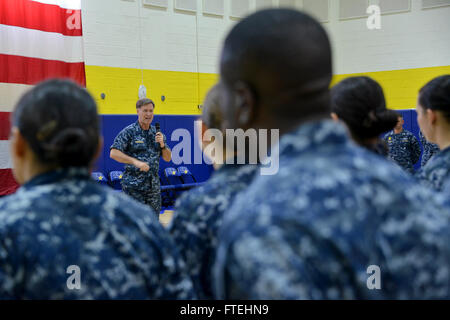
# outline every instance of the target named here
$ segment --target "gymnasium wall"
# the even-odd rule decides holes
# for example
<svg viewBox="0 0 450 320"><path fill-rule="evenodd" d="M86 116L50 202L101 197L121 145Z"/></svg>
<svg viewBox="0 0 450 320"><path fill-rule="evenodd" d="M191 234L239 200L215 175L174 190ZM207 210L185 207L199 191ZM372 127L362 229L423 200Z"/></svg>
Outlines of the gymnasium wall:
<svg viewBox="0 0 450 320"><path fill-rule="evenodd" d="M353 74L367 74L380 81L385 91L389 108L404 109L414 107L417 90L427 81L438 74L450 73L450 6L422 10L422 0L397 0L393 2L406 3L409 9L400 13L381 14L381 30L369 30L366 25L367 17L341 19L342 7L346 2L356 8L358 3L363 3L363 9L369 4L387 0L275 0L223 0L223 15L204 14L204 3L212 0L167 0L167 9L140 4L149 0L82 0L82 7L87 86L96 98L102 114L124 114L133 113L138 87L143 81L148 90L148 95L156 101L159 114L199 114L198 105L202 103L206 91L217 81L218 59L224 36L239 19L230 15L243 15L253 11L257 7L287 5L303 8L320 18L330 35L334 53L334 82ZM176 8L188 2L196 2L197 14ZM105 93L106 99L100 99L100 93ZM447 0L437 2L450 4ZM164 94L165 101L160 100Z"/></svg>
<svg viewBox="0 0 450 320"><path fill-rule="evenodd" d="M423 0L414 0L410 1L396 0L389 2L409 4L409 10L402 12L381 15L381 30L369 30L366 25L367 17L340 20L340 1L332 0L330 4L330 22L323 24L330 33L334 54L334 83L348 76L364 74L372 77L382 84L387 100L388 107L394 109L406 109L415 107L418 90L433 77L450 72L450 6L445 6L429 9L422 9ZM445 3L450 5L450 1L439 1Z"/></svg>
<svg viewBox="0 0 450 320"><path fill-rule="evenodd" d="M199 107L207 91L217 80L217 64L222 36L233 21L224 17L199 15L198 19L193 13L174 9L174 0L169 0L167 9L139 5L140 1L106 0L84 0L82 4L86 69L88 88L96 98L102 114L126 114L133 113L139 85L143 82L147 88L147 95L156 101L158 114L200 114ZM100 93L105 93L106 99L100 99ZM199 9L203 2L196 0ZM166 96L163 102L161 96Z"/></svg>
<svg viewBox="0 0 450 320"><path fill-rule="evenodd" d="M201 114L199 107L207 91L218 79L218 61L222 43L226 34L239 19L257 8L267 7L292 6L306 11L317 17L328 31L333 49L334 83L348 76L369 75L380 82L384 90L389 108L403 110L405 114L405 127L417 134L415 112L407 109L415 108L417 93L421 86L435 76L450 72L450 0L254 0L156 0L160 3L167 3L166 8L142 4L156 2L152 0L82 0L82 11L87 88L97 100L103 119L107 115L125 123L129 120L127 114L134 114L139 85L143 83L147 88L147 95L156 102L156 114L180 116ZM369 30L366 24L368 15L364 12L369 4L379 4L382 10L380 30ZM445 5L423 10L422 5L435 1ZM211 14L211 3L224 7L221 13ZM386 12L396 6L403 9L395 13ZM347 8L352 8L353 16L345 16ZM109 134L115 130L109 128L106 121L104 129ZM196 13L185 8L190 5L196 6ZM105 166L114 165L106 161ZM106 98L101 98L103 92Z"/></svg>

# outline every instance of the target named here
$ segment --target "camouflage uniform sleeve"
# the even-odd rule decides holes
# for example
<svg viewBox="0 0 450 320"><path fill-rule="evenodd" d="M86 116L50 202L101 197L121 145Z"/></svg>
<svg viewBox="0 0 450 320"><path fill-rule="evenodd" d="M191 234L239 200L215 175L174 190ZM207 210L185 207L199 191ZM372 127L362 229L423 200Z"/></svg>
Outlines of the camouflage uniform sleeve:
<svg viewBox="0 0 450 320"><path fill-rule="evenodd" d="M411 146L412 150L411 151L412 159L412 163L414 164L418 162L420 157L421 151L419 142L415 136L413 135L411 135Z"/></svg>
<svg viewBox="0 0 450 320"><path fill-rule="evenodd" d="M270 232L260 231L264 233L259 234L253 230L244 234L227 246L220 246L217 255L215 270L216 299L264 299L323 299L327 297L320 296L320 292L312 292L310 283L306 281L318 278L318 274L311 273L320 265L310 265L308 260L313 259L320 261L321 253L314 250L313 240L307 235L302 235L302 245L305 253L314 257L306 257L300 258L288 239L284 238L283 233L272 228ZM326 274L320 274L320 278L323 283L329 284Z"/></svg>
<svg viewBox="0 0 450 320"><path fill-rule="evenodd" d="M447 207L450 207L450 179L446 182L445 182L442 188L441 196L445 199L446 199L447 205Z"/></svg>
<svg viewBox="0 0 450 320"><path fill-rule="evenodd" d="M149 275L148 281L145 285L153 291L152 299L161 299L165 300L182 299L191 299L196 298L191 281L188 276L184 261L180 256L179 252L173 240L168 233L153 217L148 208L139 203L131 202L126 198L123 205L127 208L127 212L140 212L135 214L136 221L143 238L138 236L136 238L129 233L127 238L131 239L131 247L135 252L127 252L127 256L133 254L138 254L134 258L145 273ZM115 224L122 226L126 224L116 221Z"/></svg>
<svg viewBox="0 0 450 320"><path fill-rule="evenodd" d="M184 225L188 222L184 220L194 216L191 210L195 208L194 201L190 195L190 191L186 192L176 201L174 209L174 215L172 220L168 228L173 237L176 241L177 244L184 240L183 235L187 234L183 231Z"/></svg>
<svg viewBox="0 0 450 320"><path fill-rule="evenodd" d="M111 145L110 149L116 149L126 154L128 150L129 144L130 146L131 135L129 131L125 128L117 135L112 145Z"/></svg>
<svg viewBox="0 0 450 320"><path fill-rule="evenodd" d="M217 243L217 224L220 219L221 213L217 203L211 203L205 197L209 190L202 189L195 189L181 197L175 206L175 215L169 228L170 233L175 241L186 264L188 273L192 280L196 292L199 299L210 299L214 297L213 291L212 270Z"/></svg>
<svg viewBox="0 0 450 320"><path fill-rule="evenodd" d="M188 275L188 270L186 269L186 265L183 258L181 257L178 249L173 242L173 241L168 234L166 237L162 237L163 243L161 243L167 253L164 257L162 263L161 268L154 270L155 274L159 274L158 281L159 289L154 299L171 300L175 299L178 300L187 300L196 299L196 294L193 288L191 279Z"/></svg>
<svg viewBox="0 0 450 320"><path fill-rule="evenodd" d="M188 250L190 255L193 251L195 254L195 244L200 243L207 238L202 227L205 222L201 221L200 217L196 212L202 204L201 197L197 196L188 192L187 192L176 201L174 212L174 216L168 229L178 247L180 248L181 254L188 261L187 252Z"/></svg>
<svg viewBox="0 0 450 320"><path fill-rule="evenodd" d="M422 132L420 130L419 132L419 136L420 142L423 148L425 148L425 144L426 144L424 136Z"/></svg>
<svg viewBox="0 0 450 320"><path fill-rule="evenodd" d="M16 299L13 290L15 287L14 281L15 277L11 273L14 269L13 265L10 260L11 254L11 250L7 244L11 240L4 236L0 241L0 300L7 299ZM5 234L2 232L3 236Z"/></svg>
<svg viewBox="0 0 450 320"><path fill-rule="evenodd" d="M7 262L3 259L6 254L3 248L0 247L0 282L1 283L0 288L0 300L13 299L15 299L14 298L10 290L13 287L7 284L8 280L11 281L12 277L7 274L6 270L8 266Z"/></svg>

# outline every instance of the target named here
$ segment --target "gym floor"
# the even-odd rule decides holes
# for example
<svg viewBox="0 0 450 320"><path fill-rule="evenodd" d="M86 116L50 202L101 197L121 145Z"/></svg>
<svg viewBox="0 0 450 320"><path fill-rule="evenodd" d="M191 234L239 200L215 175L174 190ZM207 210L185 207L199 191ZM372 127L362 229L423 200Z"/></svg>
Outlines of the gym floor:
<svg viewBox="0 0 450 320"><path fill-rule="evenodd" d="M167 227L171 220L173 216L174 211L172 210L164 210L164 211L161 215L160 213L159 219L160 223L165 227Z"/></svg>

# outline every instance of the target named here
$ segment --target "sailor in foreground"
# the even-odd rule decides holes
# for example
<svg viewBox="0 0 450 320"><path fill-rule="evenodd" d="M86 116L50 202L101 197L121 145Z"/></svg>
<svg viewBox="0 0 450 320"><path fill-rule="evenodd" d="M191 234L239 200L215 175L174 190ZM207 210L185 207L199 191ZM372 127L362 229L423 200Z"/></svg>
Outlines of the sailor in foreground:
<svg viewBox="0 0 450 320"><path fill-rule="evenodd" d="M417 118L419 125L427 140L435 143L439 146L440 152L433 156L430 160L417 174L418 179L427 185L438 191L442 191L445 184L450 181L450 75L446 75L435 78L428 83L420 90L417 106Z"/></svg>
<svg viewBox="0 0 450 320"><path fill-rule="evenodd" d="M215 159L214 164L217 169L205 184L183 194L177 201L175 207L175 215L170 226L170 232L179 248L187 265L188 271L193 281L194 287L199 299L213 299L212 272L212 267L215 257L217 242L218 231L221 225L224 213L232 204L235 197L246 188L254 177L259 167L255 164L238 164L234 150L227 150L234 160L230 164L226 164L226 140L223 145L216 145L217 149L223 149L223 159ZM216 84L209 92L205 100L202 117L203 129L202 137L207 130L217 130L224 133L222 112L220 104L219 88ZM202 142L204 150L213 143L218 143L214 141L210 143Z"/></svg>
<svg viewBox="0 0 450 320"><path fill-rule="evenodd" d="M409 175L389 161L357 145L351 141L344 126L331 120L329 85L332 77L331 50L327 34L319 22L302 12L286 9L268 9L252 14L235 25L226 38L223 48L220 65L220 86L226 113L227 128L279 128L281 137L279 145L279 172L273 175L258 175L247 189L237 196L232 206L225 212L219 236L218 252L213 271L216 297L228 299L415 299L450 298L450 233L448 209L436 205L433 192L421 186Z"/></svg>
<svg viewBox="0 0 450 320"><path fill-rule="evenodd" d="M184 269L184 265L172 240L155 217L151 209L122 194L100 185L90 178L89 170L102 148L96 103L86 90L71 82L64 80L51 80L36 86L20 99L12 115L11 151L15 178L22 185L16 194L0 199L0 299L188 299L193 297L192 285Z"/></svg>

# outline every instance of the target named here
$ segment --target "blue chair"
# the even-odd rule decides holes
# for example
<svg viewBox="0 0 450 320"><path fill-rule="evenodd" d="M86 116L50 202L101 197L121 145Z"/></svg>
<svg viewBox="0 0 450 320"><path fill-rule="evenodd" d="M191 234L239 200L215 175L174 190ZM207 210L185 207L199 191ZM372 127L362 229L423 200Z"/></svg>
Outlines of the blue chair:
<svg viewBox="0 0 450 320"><path fill-rule="evenodd" d="M105 185L109 184L107 179L102 172L93 172L92 171L91 176L94 180L100 184Z"/></svg>
<svg viewBox="0 0 450 320"><path fill-rule="evenodd" d="M169 167L164 170L164 174L168 185L171 185L177 187L177 186L180 187L183 183L183 182L179 173L176 169L172 167Z"/></svg>
<svg viewBox="0 0 450 320"><path fill-rule="evenodd" d="M184 184L189 183L195 183L197 182L195 178L188 168L184 166L180 166L182 167L178 167L177 170Z"/></svg>
<svg viewBox="0 0 450 320"><path fill-rule="evenodd" d="M195 177L194 176L188 168L184 166L182 166L177 169L181 179L182 179L183 183L183 186L186 188L190 188L199 186L203 184L204 183L199 183L197 182Z"/></svg>
<svg viewBox="0 0 450 320"><path fill-rule="evenodd" d="M114 190L120 190L122 189L121 185L121 181L123 176L123 172L121 171L112 171L109 173L110 183Z"/></svg>
<svg viewBox="0 0 450 320"><path fill-rule="evenodd" d="M180 173L174 167L169 167L164 170L164 174L167 184L161 186L162 197L164 197L165 202L168 206L173 205L182 192L188 189L192 188L192 186L184 184L181 178Z"/></svg>

